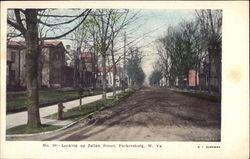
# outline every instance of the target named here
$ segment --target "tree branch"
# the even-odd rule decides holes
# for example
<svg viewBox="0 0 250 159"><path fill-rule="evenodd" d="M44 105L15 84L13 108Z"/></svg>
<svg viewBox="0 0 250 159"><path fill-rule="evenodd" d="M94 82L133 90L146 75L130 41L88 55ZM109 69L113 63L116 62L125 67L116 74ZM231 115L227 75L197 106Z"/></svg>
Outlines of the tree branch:
<svg viewBox="0 0 250 159"><path fill-rule="evenodd" d="M20 29L24 32L26 32L26 30L23 25L22 22L20 15L20 10L18 9L14 9L14 11L17 23L20 27Z"/></svg>
<svg viewBox="0 0 250 159"><path fill-rule="evenodd" d="M7 23L13 27L18 30L25 36L26 32L26 30L22 28L22 27L8 19L7 18Z"/></svg>
<svg viewBox="0 0 250 159"><path fill-rule="evenodd" d="M41 21L39 18L38 22L49 27L61 25L70 23L81 17L85 15L88 10L85 10L85 11L76 17L68 21L63 22L54 24L51 24Z"/></svg>
<svg viewBox="0 0 250 159"><path fill-rule="evenodd" d="M46 37L39 39L42 40L49 40L58 39L63 37L67 35L72 32L77 28L84 22L91 10L92 9L87 9L86 14L82 21L72 29L67 32L62 34L58 36L52 37Z"/></svg>

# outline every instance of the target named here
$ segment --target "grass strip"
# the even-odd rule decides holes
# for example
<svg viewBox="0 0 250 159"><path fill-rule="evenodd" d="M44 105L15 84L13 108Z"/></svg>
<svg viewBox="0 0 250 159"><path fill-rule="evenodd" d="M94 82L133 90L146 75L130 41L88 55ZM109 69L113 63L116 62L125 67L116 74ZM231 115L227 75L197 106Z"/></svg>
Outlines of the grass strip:
<svg viewBox="0 0 250 159"><path fill-rule="evenodd" d="M112 97L104 100L100 100L81 106L81 109L78 108L80 107L77 107L70 109L65 112L64 111L63 118L65 120L77 121L79 120L94 112L100 111L107 108L112 107L123 101L130 96L136 91L134 90L130 90L125 92L119 93L116 97ZM45 117L48 118L57 119L58 115L57 113Z"/></svg>
<svg viewBox="0 0 250 159"><path fill-rule="evenodd" d="M208 94L196 93L187 92L173 91L175 92L186 96L193 97L200 99L201 99L213 102L221 102L221 98L220 96L206 95Z"/></svg>
<svg viewBox="0 0 250 159"><path fill-rule="evenodd" d="M7 129L6 133L7 135L16 134L29 134L38 133L50 131L56 130L62 128L62 126L48 125L45 124L43 125L39 128L31 128L26 125L22 125Z"/></svg>
<svg viewBox="0 0 250 159"><path fill-rule="evenodd" d="M78 90L71 90L67 91L57 90L40 90L39 93L39 106L42 107L51 105L56 104L60 102L64 102L73 100L78 99L79 99L79 95ZM27 97L26 93L28 92L8 92L7 95L7 113L11 113L23 111L27 110ZM83 92L83 97L97 95L102 94L102 91L100 90L96 90L92 92L94 93L90 93L87 91Z"/></svg>

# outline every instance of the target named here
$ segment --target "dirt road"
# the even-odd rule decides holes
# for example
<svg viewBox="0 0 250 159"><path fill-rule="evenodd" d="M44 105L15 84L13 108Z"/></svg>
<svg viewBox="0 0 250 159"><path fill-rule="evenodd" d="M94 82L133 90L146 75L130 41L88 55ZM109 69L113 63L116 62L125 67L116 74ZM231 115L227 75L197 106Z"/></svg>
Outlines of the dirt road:
<svg viewBox="0 0 250 159"><path fill-rule="evenodd" d="M104 110L96 115L91 119L85 120L66 130L60 132L43 135L30 136L30 137L15 138L12 140L51 140L74 141L123 141L220 141L221 109L220 103L216 103L182 95L166 89L154 88L144 88L134 94L117 106Z"/></svg>

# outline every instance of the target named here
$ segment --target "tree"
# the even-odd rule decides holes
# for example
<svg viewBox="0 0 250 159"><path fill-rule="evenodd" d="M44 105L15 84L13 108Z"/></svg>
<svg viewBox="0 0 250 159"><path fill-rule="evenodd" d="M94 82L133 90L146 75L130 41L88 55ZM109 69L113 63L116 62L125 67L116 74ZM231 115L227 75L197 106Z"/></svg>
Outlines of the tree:
<svg viewBox="0 0 250 159"><path fill-rule="evenodd" d="M16 35L22 36L25 40L27 52L26 59L26 71L27 91L28 119L27 123L28 127L40 127L41 125L39 110L39 84L38 80L39 74L39 64L38 60L41 53L41 48L39 45L39 41L51 39L57 39L63 37L67 35L80 26L87 16L91 10L85 10L79 15L68 21L55 23L52 24L42 21L42 16L53 17L62 17L58 15L49 15L41 14L46 10L42 9L15 9L13 10L9 10L9 12L14 11L8 15L7 23L11 27L16 29ZM71 29L68 30L56 36L45 36L39 38L38 29L40 24L44 25L48 27L58 26L70 23L76 19L81 18L79 17L84 17L82 21Z"/></svg>
<svg viewBox="0 0 250 159"><path fill-rule="evenodd" d="M190 69L194 66L194 62L195 54L193 49L192 38L192 31L194 30L188 30L186 27L187 24L181 24L184 26L177 27L174 29L170 28L168 31L166 36L158 40L161 44L163 48L161 49L163 50L158 50L160 57L162 57L164 61L161 63L165 64L166 69L165 72L169 74L164 76L168 76L169 80L172 81L176 78L178 77L179 81L178 85L182 87L184 86L183 83L185 76L188 80L188 74ZM169 83L173 84L172 82Z"/></svg>
<svg viewBox="0 0 250 159"><path fill-rule="evenodd" d="M134 49L130 48L131 56L132 57L128 59L127 69L127 73L130 80L131 78L131 83L132 87L138 88L136 87L141 87L143 83L145 78L145 74L141 67L142 54L138 49Z"/></svg>
<svg viewBox="0 0 250 159"><path fill-rule="evenodd" d="M133 21L136 14L132 14L131 16L128 15L129 11L128 9L116 10L118 9L96 9L93 16L92 17L96 35L95 42L95 46L97 46L99 55L100 55L102 63L102 80L103 96L104 100L106 98L107 80L107 63L109 54L111 54L112 60L112 67L114 71L114 67L116 67L116 63L118 62L120 58L118 58L118 60L115 60L115 52L113 48L112 49L112 45L114 45L114 41L121 31L126 26ZM115 85L114 88L114 93L115 91ZM116 73L115 71L113 72Z"/></svg>
<svg viewBox="0 0 250 159"><path fill-rule="evenodd" d="M218 88L217 91L221 92L221 54L222 34L222 10L202 10L200 11L196 11L197 19L199 24L201 36L200 37L205 40L204 41L205 46L208 54L208 87L209 93L211 90L211 73L212 71L211 68L213 64L215 67L216 75L216 79L218 84Z"/></svg>
<svg viewBox="0 0 250 159"><path fill-rule="evenodd" d="M162 79L162 75L161 71L157 70L154 70L149 77L149 82L151 86L159 86L160 84L160 80Z"/></svg>
<svg viewBox="0 0 250 159"><path fill-rule="evenodd" d="M221 29L222 19L221 10L202 10L200 11L196 11L197 16L196 19L189 21L184 21L180 23L175 27L169 27L165 35L157 40L158 45L157 50L160 58L159 59L160 63L159 64L163 70L163 74L169 82L170 86L176 85L176 80L178 77L178 86L183 87L183 83L185 76L187 80L187 85L189 80L188 75L190 69L196 69L196 75L195 82L197 87L197 79L199 74L205 73L208 80L208 87L209 93L211 90L211 79L214 78L211 74L212 72L212 65L216 73L216 78L218 85L217 91L221 91Z"/></svg>

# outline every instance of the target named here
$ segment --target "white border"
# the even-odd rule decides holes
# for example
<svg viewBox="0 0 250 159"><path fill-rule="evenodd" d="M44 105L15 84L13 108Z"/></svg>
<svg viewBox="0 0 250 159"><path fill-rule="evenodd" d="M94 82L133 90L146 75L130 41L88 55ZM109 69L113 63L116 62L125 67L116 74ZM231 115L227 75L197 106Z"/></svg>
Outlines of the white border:
<svg viewBox="0 0 250 159"><path fill-rule="evenodd" d="M249 1L202 1L174 1L170 2L158 1L102 1L91 1L87 2L79 1L46 1L42 2L32 1L15 1L9 2L5 1L1 3L1 154L0 158L91 158L193 158L248 158L249 156L249 78ZM6 76L6 8L27 8L33 8L112 8L132 8L155 9L223 9L223 36L222 51L223 53L222 60L222 125L221 142L152 142L153 143L160 143L165 148L161 149L139 149L135 148L127 149L111 149L107 148L97 149L65 148L46 148L42 147L42 143L86 143L107 143L105 142L25 142L5 141L5 128L6 106L5 102L6 96L5 92ZM219 145L221 149L197 149L197 145ZM128 142L131 143L141 143L139 142ZM146 144L151 142L141 142ZM111 143L120 143L118 142L108 142Z"/></svg>

